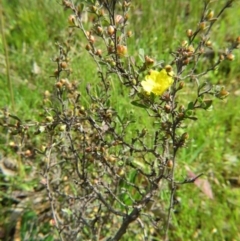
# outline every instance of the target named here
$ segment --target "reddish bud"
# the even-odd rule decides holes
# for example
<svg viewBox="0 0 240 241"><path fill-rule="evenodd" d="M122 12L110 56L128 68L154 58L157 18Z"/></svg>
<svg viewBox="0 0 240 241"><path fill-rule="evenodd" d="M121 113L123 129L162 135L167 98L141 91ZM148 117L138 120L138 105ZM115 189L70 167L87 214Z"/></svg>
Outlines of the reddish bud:
<svg viewBox="0 0 240 241"><path fill-rule="evenodd" d="M188 65L190 61L190 60L191 59L187 58L183 60L182 63L184 65Z"/></svg>
<svg viewBox="0 0 240 241"><path fill-rule="evenodd" d="M229 94L229 93L226 89L222 88L218 94L215 96L220 99L225 99Z"/></svg>
<svg viewBox="0 0 240 241"><path fill-rule="evenodd" d="M121 57L123 57L127 55L127 47L123 45L117 45L117 54Z"/></svg>

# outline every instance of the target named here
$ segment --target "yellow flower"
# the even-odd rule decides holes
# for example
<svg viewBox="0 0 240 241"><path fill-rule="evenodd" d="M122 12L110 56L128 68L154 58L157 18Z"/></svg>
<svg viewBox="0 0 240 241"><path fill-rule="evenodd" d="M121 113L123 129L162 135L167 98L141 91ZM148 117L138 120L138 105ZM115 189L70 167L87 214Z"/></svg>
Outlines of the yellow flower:
<svg viewBox="0 0 240 241"><path fill-rule="evenodd" d="M145 81L142 81L141 84L144 90L148 94L152 93L159 96L160 95L162 95L164 91L166 91L173 83L174 82L173 77L173 73L172 71L168 72L164 69L159 72L160 71L151 70L150 74L146 76L145 77Z"/></svg>

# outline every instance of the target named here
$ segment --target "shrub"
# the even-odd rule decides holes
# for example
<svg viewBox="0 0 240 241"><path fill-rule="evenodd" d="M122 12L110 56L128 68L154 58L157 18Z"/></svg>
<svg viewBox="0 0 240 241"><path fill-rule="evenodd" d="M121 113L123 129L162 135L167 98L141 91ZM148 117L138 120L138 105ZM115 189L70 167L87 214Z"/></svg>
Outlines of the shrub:
<svg viewBox="0 0 240 241"><path fill-rule="evenodd" d="M189 176L184 178L179 175L183 166L177 166L179 150L185 147L189 141L188 129L192 121L197 121L196 111L210 109L214 98L225 99L229 94L224 86L214 85L204 77L216 69L222 62L234 60L233 50L239 47L240 41L238 36L228 47L202 69L198 66L206 58L211 50L211 33L214 26L221 16L235 1L227 0L216 14L211 8L211 1L203 1L203 9L196 29L186 29L186 37L177 48L169 53L168 62L161 61L145 54L144 50L140 48L136 57L128 43L134 31L127 28L131 13L130 9L133 2L120 0L84 1L80 4L75 4L71 1L64 0L61 5L70 12L68 20L70 29L67 41L63 44L58 43L58 55L52 59L56 65L53 76L55 83L52 91L45 91L40 121L30 124L4 111L2 126L8 131L21 137L26 149L32 137L38 138L37 145L24 155L41 159L41 168L38 167L42 183L46 189L52 215L51 225L55 227L61 240L101 240L116 241L126 237L126 240L169 239L169 230L174 229L171 219L173 212L177 210L179 202L176 194L181 185L189 183L197 183L202 173L195 175L189 172ZM82 33L86 43L85 47L96 66L96 80L84 79L84 74L88 69L82 69L81 80L73 78L75 67L71 70L71 46L79 29ZM140 129L137 122L141 122L146 126ZM207 195L212 198L210 190ZM189 94L184 96L186 89ZM29 146L36 145L32 142Z"/></svg>

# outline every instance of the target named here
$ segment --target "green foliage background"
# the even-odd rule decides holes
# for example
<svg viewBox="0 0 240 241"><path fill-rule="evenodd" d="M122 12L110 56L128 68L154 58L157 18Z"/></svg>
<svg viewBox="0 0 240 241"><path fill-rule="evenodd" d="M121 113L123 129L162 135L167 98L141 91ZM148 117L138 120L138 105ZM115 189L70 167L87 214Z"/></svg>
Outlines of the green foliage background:
<svg viewBox="0 0 240 241"><path fill-rule="evenodd" d="M208 177L214 194L214 200L209 200L194 184L184 185L178 191L180 205L174 217L175 227L170 240L232 240L240 240L240 176L239 172L240 164L240 151L239 146L240 96L240 53L236 51L235 60L230 64L226 62L216 71L205 77L213 83L225 85L230 92L229 98L223 101L215 101L211 112L201 111L198 115L199 121L189 124L188 129L190 136L190 140L180 155L177 168L179 177L185 178L187 166L196 174L202 172ZM4 29L7 42L10 66L10 75L13 86L15 109L12 108L9 90L7 83L5 57L2 38L0 42L0 107L8 107L16 115L24 119L36 120L41 112L40 105L45 90L52 90L54 83L52 76L55 67L51 60L57 53L57 48L53 43L66 41L69 29L67 21L69 12L63 10L59 1L45 0L40 1L24 0L2 0L2 6L5 24ZM169 52L177 47L186 37L186 29L195 28L202 8L201 2L196 0L174 1L159 0L155 1L140 1L132 1L132 9L129 28L133 33L133 37L129 42L129 54L136 56L140 48L144 49L146 54L156 59L168 62L171 58ZM235 1L235 7L231 8L223 15L223 19L216 24L212 34L213 51L217 53L226 48L228 43L239 35L240 29L238 18L240 14L240 1ZM97 79L95 66L85 49L84 37L77 32L71 44L71 68L76 79L96 83ZM152 126L145 118L145 116L131 106L121 88L112 80L116 93L115 102L122 117L131 113L140 117L134 128L139 129ZM24 215L22 230L22 238L28 228L26 224L28 219L37 218L30 212ZM30 183L22 185L25 181L20 178L18 184L13 184L15 189L29 189L36 184ZM3 134L0 134L0 149L5 150L7 149ZM217 4L213 4L214 9L218 9L224 1L220 0ZM187 89L182 97L191 94L191 89ZM33 70L35 64L41 69L38 73ZM0 214L0 223L4 223L4 218ZM206 66L208 61L201 63ZM33 230L33 241L35 233ZM81 88L85 87L83 83Z"/></svg>

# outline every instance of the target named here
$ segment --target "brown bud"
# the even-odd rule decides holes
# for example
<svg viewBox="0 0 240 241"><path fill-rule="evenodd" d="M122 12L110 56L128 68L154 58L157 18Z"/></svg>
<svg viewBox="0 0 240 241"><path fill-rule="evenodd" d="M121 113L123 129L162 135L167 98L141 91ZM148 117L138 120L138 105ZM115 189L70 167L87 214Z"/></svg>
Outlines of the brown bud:
<svg viewBox="0 0 240 241"><path fill-rule="evenodd" d="M222 53L219 57L220 61L222 61L226 58L225 57Z"/></svg>
<svg viewBox="0 0 240 241"><path fill-rule="evenodd" d="M166 72L170 73L171 71L172 73L172 66L170 65L166 65L165 68Z"/></svg>
<svg viewBox="0 0 240 241"><path fill-rule="evenodd" d="M236 43L239 44L240 44L240 37L239 35L236 39Z"/></svg>
<svg viewBox="0 0 240 241"><path fill-rule="evenodd" d="M92 13L97 13L97 7L93 5L90 7L90 11L94 12Z"/></svg>
<svg viewBox="0 0 240 241"><path fill-rule="evenodd" d="M193 34L193 33L192 29L188 29L186 32L188 38L189 37L190 38Z"/></svg>
<svg viewBox="0 0 240 241"><path fill-rule="evenodd" d="M100 35L102 35L103 31L103 28L99 26L97 28L97 33Z"/></svg>
<svg viewBox="0 0 240 241"><path fill-rule="evenodd" d="M199 28L200 30L204 30L206 26L206 22L200 22L199 24Z"/></svg>
<svg viewBox="0 0 240 241"><path fill-rule="evenodd" d="M103 50L99 49L96 51L96 55L100 57L102 56L102 51Z"/></svg>
<svg viewBox="0 0 240 241"><path fill-rule="evenodd" d="M115 30L115 28L114 27L110 25L107 29L108 34L111 36L114 34Z"/></svg>
<svg viewBox="0 0 240 241"><path fill-rule="evenodd" d="M162 95L162 100L166 101L167 102L171 100L171 98L169 94L170 93L164 93L166 94Z"/></svg>
<svg viewBox="0 0 240 241"><path fill-rule="evenodd" d="M117 45L117 54L121 57L123 57L127 55L127 47L123 45Z"/></svg>
<svg viewBox="0 0 240 241"><path fill-rule="evenodd" d="M68 81L66 79L61 79L60 81L64 86Z"/></svg>
<svg viewBox="0 0 240 241"><path fill-rule="evenodd" d="M182 140L186 140L189 139L189 134L185 132L186 133L182 134L181 138Z"/></svg>
<svg viewBox="0 0 240 241"><path fill-rule="evenodd" d="M228 53L230 54L227 54L226 58L231 61L233 61L235 57L232 53Z"/></svg>
<svg viewBox="0 0 240 241"><path fill-rule="evenodd" d="M86 31L86 35L88 39L91 34L89 31L88 31Z"/></svg>
<svg viewBox="0 0 240 241"><path fill-rule="evenodd" d="M217 98L222 99L226 98L229 94L229 93L226 89L222 88L218 94L216 96Z"/></svg>
<svg viewBox="0 0 240 241"><path fill-rule="evenodd" d="M54 71L54 76L58 77L57 76L59 75L59 71L60 70L56 69Z"/></svg>
<svg viewBox="0 0 240 241"><path fill-rule="evenodd" d="M32 156L32 152L30 150L26 150L24 154L27 158L28 157Z"/></svg>
<svg viewBox="0 0 240 241"><path fill-rule="evenodd" d="M63 2L62 0L62 5L63 3L64 7L69 8L71 7L71 2L66 0L64 0Z"/></svg>
<svg viewBox="0 0 240 241"><path fill-rule="evenodd" d="M190 60L191 59L187 58L183 60L182 63L184 65L185 65L189 64Z"/></svg>
<svg viewBox="0 0 240 241"><path fill-rule="evenodd" d="M177 118L181 120L182 119L184 118L184 113L179 113L177 116Z"/></svg>
<svg viewBox="0 0 240 241"><path fill-rule="evenodd" d="M60 62L62 63L60 64L62 69L66 69L68 65L67 62L63 61L64 62Z"/></svg>
<svg viewBox="0 0 240 241"><path fill-rule="evenodd" d="M55 86L59 89L61 89L63 85L60 81L56 83Z"/></svg>
<svg viewBox="0 0 240 241"><path fill-rule="evenodd" d="M52 226L56 226L56 223L54 219L52 219L49 221L49 225Z"/></svg>
<svg viewBox="0 0 240 241"><path fill-rule="evenodd" d="M117 173L119 176L124 176L125 173L123 169L119 169Z"/></svg>
<svg viewBox="0 0 240 241"><path fill-rule="evenodd" d="M165 109L166 113L170 113L171 109L171 106L167 104L164 106L164 111Z"/></svg>
<svg viewBox="0 0 240 241"><path fill-rule="evenodd" d="M130 31L127 31L127 37L130 37L128 38L132 37L133 33L132 35L132 31L128 30Z"/></svg>
<svg viewBox="0 0 240 241"><path fill-rule="evenodd" d="M193 53L195 50L193 46L191 45L190 44L187 48L187 51Z"/></svg>
<svg viewBox="0 0 240 241"><path fill-rule="evenodd" d="M214 15L214 11L213 10L209 10L208 14L207 12L206 20L211 20L212 19Z"/></svg>
<svg viewBox="0 0 240 241"><path fill-rule="evenodd" d="M90 51L92 47L91 46L90 44L87 44L85 48L87 51Z"/></svg>
<svg viewBox="0 0 240 241"><path fill-rule="evenodd" d="M113 155L110 155L106 157L106 160L110 162L114 162L118 159Z"/></svg>
<svg viewBox="0 0 240 241"><path fill-rule="evenodd" d="M70 15L68 18L68 22L70 26L75 26L75 24L76 20L75 15Z"/></svg>
<svg viewBox="0 0 240 241"><path fill-rule="evenodd" d="M105 12L104 13L104 9L101 8L99 12L98 11L99 16L104 16Z"/></svg>
<svg viewBox="0 0 240 241"><path fill-rule="evenodd" d="M154 60L148 56L145 56L145 63L146 67L150 67L153 66L154 62Z"/></svg>
<svg viewBox="0 0 240 241"><path fill-rule="evenodd" d="M212 46L212 42L209 40L208 41L207 40L205 44L207 47L211 47Z"/></svg>
<svg viewBox="0 0 240 241"><path fill-rule="evenodd" d="M90 43L94 43L95 41L95 37L92 35L91 34L88 38L88 39Z"/></svg>
<svg viewBox="0 0 240 241"><path fill-rule="evenodd" d="M124 19L122 15L116 15L115 20L115 24L118 25L123 23L124 21Z"/></svg>
<svg viewBox="0 0 240 241"><path fill-rule="evenodd" d="M109 54L114 53L114 46L109 45L108 48L108 52Z"/></svg>
<svg viewBox="0 0 240 241"><path fill-rule="evenodd" d="M52 122L53 121L53 117L51 116L47 116L46 119L47 121Z"/></svg>
<svg viewBox="0 0 240 241"><path fill-rule="evenodd" d="M173 161L172 160L168 160L167 163L167 165L168 169L172 169L173 167Z"/></svg>
<svg viewBox="0 0 240 241"><path fill-rule="evenodd" d="M186 47L188 45L188 41L187 40L183 40L181 44L182 47Z"/></svg>
<svg viewBox="0 0 240 241"><path fill-rule="evenodd" d="M178 88L181 89L185 86L185 84L182 80L181 82L180 80Z"/></svg>

